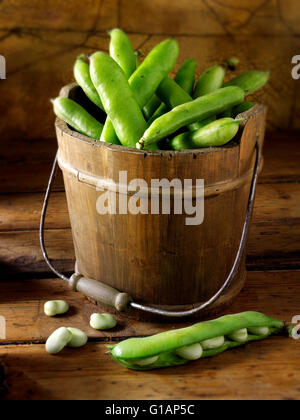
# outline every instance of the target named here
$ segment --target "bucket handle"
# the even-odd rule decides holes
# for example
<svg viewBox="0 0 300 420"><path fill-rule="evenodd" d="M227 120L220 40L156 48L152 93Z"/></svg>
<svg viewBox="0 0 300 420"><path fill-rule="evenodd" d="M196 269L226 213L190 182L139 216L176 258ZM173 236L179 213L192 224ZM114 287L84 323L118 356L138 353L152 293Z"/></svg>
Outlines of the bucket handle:
<svg viewBox="0 0 300 420"><path fill-rule="evenodd" d="M56 155L53 164L46 191L41 215L39 236L40 240L40 245L44 259L48 266L54 274L66 281L71 289L74 291L80 292L89 298L97 302L111 306L120 312L125 311L131 307L135 309L161 316L179 318L194 315L202 311L214 303L231 283L237 271L245 246L252 211L261 159L261 149L258 136L255 145L256 153L256 157L246 213L241 237L237 253L232 267L225 281L217 293L205 302L189 310L179 311L173 311L165 310L133 302L132 298L126 293L122 293L108 285L92 279L85 278L81 274L75 273L69 278L55 269L49 260L44 241L44 227L46 214L51 190L57 167L58 153Z"/></svg>

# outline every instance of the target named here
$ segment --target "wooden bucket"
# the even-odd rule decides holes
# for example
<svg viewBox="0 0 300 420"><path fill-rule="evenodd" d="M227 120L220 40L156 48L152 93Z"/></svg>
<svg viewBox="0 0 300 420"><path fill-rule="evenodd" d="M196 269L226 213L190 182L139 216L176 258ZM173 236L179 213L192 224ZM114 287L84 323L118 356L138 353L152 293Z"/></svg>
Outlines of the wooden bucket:
<svg viewBox="0 0 300 420"><path fill-rule="evenodd" d="M58 163L63 173L78 270L83 276L100 281L128 294L137 302L171 310L187 309L210 298L222 285L231 268L238 249L243 227L256 154L255 145L257 140L263 145L265 126L266 106L256 105L253 109L242 115L245 119L237 139L222 147L180 151L143 151L95 141L69 129L66 123L59 119L55 120L59 148ZM98 214L97 201L100 195L113 188L111 180L118 184L120 171L127 171L128 182L133 179L144 179L150 187L152 178L159 179L192 179L195 186L196 179L204 179L205 187L204 210L204 222L199 225L185 225L187 214L173 214L171 206L171 214ZM213 314L223 309L237 296L244 284L246 273L244 254L232 284L206 313ZM60 95L74 98L81 103L85 100L79 87L73 84L66 86ZM131 309L127 315L140 319L149 319L149 315ZM90 103L86 105L91 113L97 112ZM123 193L122 200L128 201L131 195Z"/></svg>

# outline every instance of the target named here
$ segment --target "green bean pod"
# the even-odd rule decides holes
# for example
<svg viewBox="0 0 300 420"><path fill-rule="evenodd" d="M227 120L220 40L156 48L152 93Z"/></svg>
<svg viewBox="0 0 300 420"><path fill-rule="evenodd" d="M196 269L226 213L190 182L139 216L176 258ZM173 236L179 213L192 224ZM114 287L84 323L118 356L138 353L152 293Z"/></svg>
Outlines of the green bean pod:
<svg viewBox="0 0 300 420"><path fill-rule="evenodd" d="M128 79L136 69L136 56L134 50L128 37L121 29L116 28L109 32L110 36L110 40L109 51L111 57L117 62L124 72L127 78Z"/></svg>
<svg viewBox="0 0 300 420"><path fill-rule="evenodd" d="M136 69L136 55L134 51L130 41L128 37L122 30L118 29L113 29L110 33L110 42L109 49L110 55L119 65L124 72L127 78L127 80ZM103 129L101 137L101 141L109 142L115 144L121 144L116 133L111 121L107 118Z"/></svg>
<svg viewBox="0 0 300 420"><path fill-rule="evenodd" d="M193 88L195 77L196 61L189 59L185 61L180 67L173 82L174 83L170 82L171 78L167 77L167 81L165 80L162 81L158 89L160 89L161 97L167 100L171 109L173 107L185 102L193 100L189 95ZM155 95L159 102L155 109L149 110L148 115L151 114L150 117L147 117L148 121L148 126L150 126L153 121L168 111L168 109L165 103L160 101L158 97ZM167 99L170 92L172 98L177 92L178 98L175 105L172 106L171 103L175 103L174 99ZM178 87L179 87L188 94L186 95L183 94ZM151 103L154 107L154 101ZM175 92L171 91L172 87ZM150 107L150 99L148 107Z"/></svg>
<svg viewBox="0 0 300 420"><path fill-rule="evenodd" d="M237 86L244 90L246 96L256 91L262 87L267 83L269 79L270 73L269 71L248 71L234 78L223 85L224 87L233 86Z"/></svg>
<svg viewBox="0 0 300 420"><path fill-rule="evenodd" d="M82 54L76 59L73 70L75 79L78 84L82 89L88 98L99 107L103 110L103 105L101 100L91 80L90 76L89 65L87 61L86 56Z"/></svg>
<svg viewBox="0 0 300 420"><path fill-rule="evenodd" d="M147 122L148 126L150 126L156 119L165 114L168 110L167 106L163 103L160 104L160 105Z"/></svg>
<svg viewBox="0 0 300 420"><path fill-rule="evenodd" d="M159 84L167 75L173 67L177 59L179 50L177 42L173 39L167 39L154 47L147 56L142 63L131 76L129 80L129 84L136 99L141 108L144 107L154 94ZM113 130L105 128L105 135L107 129L110 136L105 137L105 139L103 134L102 140L111 141L113 138L111 134Z"/></svg>
<svg viewBox="0 0 300 420"><path fill-rule="evenodd" d="M109 118L113 124L114 128L119 139L123 146L131 147L135 147L136 142L142 135L147 127L147 125L133 92L131 90L125 75L119 65L109 56L102 52L98 52L92 55L90 67L91 78L96 89L102 101L105 110Z"/></svg>
<svg viewBox="0 0 300 420"><path fill-rule="evenodd" d="M140 57L144 55L143 54L140 50L136 50L134 54L135 54L136 64L136 69L140 66L141 62L140 64Z"/></svg>
<svg viewBox="0 0 300 420"><path fill-rule="evenodd" d="M199 78L196 84L195 89L193 94L193 98L197 98L199 97L215 91L222 87L224 81L226 70L222 65L215 65L206 70Z"/></svg>
<svg viewBox="0 0 300 420"><path fill-rule="evenodd" d="M167 39L154 47L141 64L131 76L129 80L129 84L133 92L140 107L142 108L146 105L153 95L161 82L168 74L172 69L176 62L178 56L179 50L177 42L173 39Z"/></svg>
<svg viewBox="0 0 300 420"><path fill-rule="evenodd" d="M196 122L188 125L188 130L192 132L200 129L210 123L216 120L216 116L213 116L206 119L199 121Z"/></svg>
<svg viewBox="0 0 300 420"><path fill-rule="evenodd" d="M267 338L269 335L281 332L284 327L284 323L260 313L256 312L245 312L239 314L231 315L227 315L212 321L202 322L189 327L175 330L171 330L151 336L142 338L131 338L121 342L114 346L110 346L110 353L113 359L120 364L128 368L138 370L147 370L159 368L186 364L190 360L214 356L229 349L237 347L253 341L257 341ZM254 334L249 331L262 332L266 334ZM246 336L244 329L248 329ZM234 339L238 337L238 341ZM195 346L198 342L199 346Z"/></svg>
<svg viewBox="0 0 300 420"><path fill-rule="evenodd" d="M157 90L158 97L162 100L166 107L160 107L157 111L155 115L155 120L159 116L159 112L162 116L167 110L167 109L171 110L177 106L189 102L193 101L192 97L180 86L172 79L169 76L162 81ZM201 123L198 121L194 123L187 126L190 131L194 131L202 127ZM149 127L151 121L152 123L152 118L148 122Z"/></svg>
<svg viewBox="0 0 300 420"><path fill-rule="evenodd" d="M144 106L143 111L144 115L147 120L151 119L150 118L154 113L160 105L161 103L160 99L158 98L156 94L154 94L148 103Z"/></svg>
<svg viewBox="0 0 300 420"><path fill-rule="evenodd" d="M238 115L251 109L254 107L254 103L249 101L245 101L238 105L232 109L232 117L234 118Z"/></svg>
<svg viewBox="0 0 300 420"><path fill-rule="evenodd" d="M176 107L179 105L192 101L191 96L183 89L170 77L166 77L160 84L156 92L157 95L162 102L164 102L168 109L172 110L171 109Z"/></svg>
<svg viewBox="0 0 300 420"><path fill-rule="evenodd" d="M178 71L175 77L175 82L185 91L190 95L192 95L194 85L195 81L196 63L197 62L193 59L188 59L183 62Z"/></svg>
<svg viewBox="0 0 300 420"><path fill-rule="evenodd" d="M238 131L239 125L242 120L235 120L231 118L224 118L212 122L197 130L192 132L188 132L180 134L175 137L170 141L170 145L173 150L196 149L196 148L213 147L220 146L224 145L230 141L234 138Z"/></svg>
<svg viewBox="0 0 300 420"><path fill-rule="evenodd" d="M182 127L200 120L206 119L224 111L229 107L232 107L242 102L244 98L244 91L237 87L227 87L198 98L190 102L180 105L169 112L156 119L145 132L143 136L137 144L137 147L141 149L166 137L175 132Z"/></svg>
<svg viewBox="0 0 300 420"><path fill-rule="evenodd" d="M94 139L99 140L104 126L91 115L82 107L74 101L68 98L63 97L59 97L52 101L53 105L55 114L64 121L68 124L74 129L83 134L89 137Z"/></svg>
<svg viewBox="0 0 300 420"><path fill-rule="evenodd" d="M113 125L109 118L106 118L101 136L100 140L106 142L118 145L122 144L121 143L116 133Z"/></svg>

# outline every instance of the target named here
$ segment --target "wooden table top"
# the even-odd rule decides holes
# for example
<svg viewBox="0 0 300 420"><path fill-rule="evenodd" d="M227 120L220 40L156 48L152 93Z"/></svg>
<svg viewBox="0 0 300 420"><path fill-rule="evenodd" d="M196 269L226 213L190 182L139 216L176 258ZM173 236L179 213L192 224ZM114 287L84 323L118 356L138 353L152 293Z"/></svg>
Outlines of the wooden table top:
<svg viewBox="0 0 300 420"><path fill-rule="evenodd" d="M275 337L227 352L211 359L204 359L179 367L147 372L130 371L112 361L106 353L106 344L132 336L151 334L171 328L175 328L175 324L144 323L120 317L118 327L111 331L99 332L89 328L89 316L96 308L79 294L69 291L62 281L51 276L42 260L38 239L38 225L43 194L53 155L53 144L43 145L28 159L20 141L14 164L0 166L0 264L1 270L0 315L6 319L6 339L0 341L0 399L217 399L300 399L300 341L282 337ZM265 149L265 166L259 180L252 224L249 237L247 262L248 270L246 286L238 298L225 313L233 313L248 310L257 310L290 323L293 316L300 315L300 152L299 133L284 132L268 134ZM58 176L47 219L46 239L51 257L60 271L71 272L74 266L74 255L69 222L61 176ZM63 325L81 328L88 333L89 342L85 348L75 350L66 349L55 357L46 353L44 347L45 340L54 329ZM43 313L43 304L47 299L66 299L72 307L66 316L48 319Z"/></svg>

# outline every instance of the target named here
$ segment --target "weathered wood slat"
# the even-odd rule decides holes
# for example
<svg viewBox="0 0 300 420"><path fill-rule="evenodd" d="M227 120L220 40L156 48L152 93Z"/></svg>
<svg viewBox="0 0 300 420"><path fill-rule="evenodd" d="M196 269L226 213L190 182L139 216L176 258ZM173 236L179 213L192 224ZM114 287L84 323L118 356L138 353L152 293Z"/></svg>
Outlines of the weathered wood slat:
<svg viewBox="0 0 300 420"><path fill-rule="evenodd" d="M185 34L203 36L210 34L220 35L231 34L262 34L274 36L278 34L282 36L299 33L298 23L300 16L299 9L295 1L289 0L282 8L278 2L244 1L242 5L238 4L235 0L220 2L213 0L202 2L195 0L184 1L178 0L173 0L171 8L167 0L144 0L141 6L140 0L122 1L120 10L121 24L124 29L133 32L138 32L154 34L168 33L177 34ZM139 19L141 14L144 19Z"/></svg>
<svg viewBox="0 0 300 420"><path fill-rule="evenodd" d="M7 336L3 342L20 342L45 341L52 331L61 326L73 326L84 330L91 338L106 339L146 335L152 334L176 327L176 323L168 324L161 324L153 322L145 323L117 315L118 327L109 331L95 331L89 325L90 314L102 311L78 293L71 292L62 280L56 279L39 279L24 281L1 281L0 302L0 314L6 318L7 326ZM256 310L291 323L291 318L299 312L300 301L299 288L299 271L277 271L273 272L248 272L246 284L242 292L233 304L224 313L236 313L249 310ZM43 312L43 305L45 301L54 299L64 299L71 305L68 313L62 316L51 318L46 317ZM188 321L188 325L195 321Z"/></svg>
<svg viewBox="0 0 300 420"><path fill-rule="evenodd" d="M261 342L250 344L246 347L227 352L214 358L196 361L180 367L148 372L130 371L112 361L106 353L105 344L88 344L85 348L76 350L66 349L59 355L53 356L46 354L43 345L0 346L2 376L1 383L3 399L77 399L106 399L110 400L123 399L167 399L250 399L294 399L298 400L300 396L299 381L299 359L297 355L299 343L285 337L274 337Z"/></svg>
<svg viewBox="0 0 300 420"><path fill-rule="evenodd" d="M300 190L298 184L258 184L252 224L260 225L272 223L276 225L282 221L297 221L300 217ZM0 232L6 231L27 230L35 230L39 229L40 214L44 197L42 193L29 193L27 194L14 194L0 195ZM50 200L47 214L46 225L46 229L65 229L70 227L65 192L54 192Z"/></svg>

